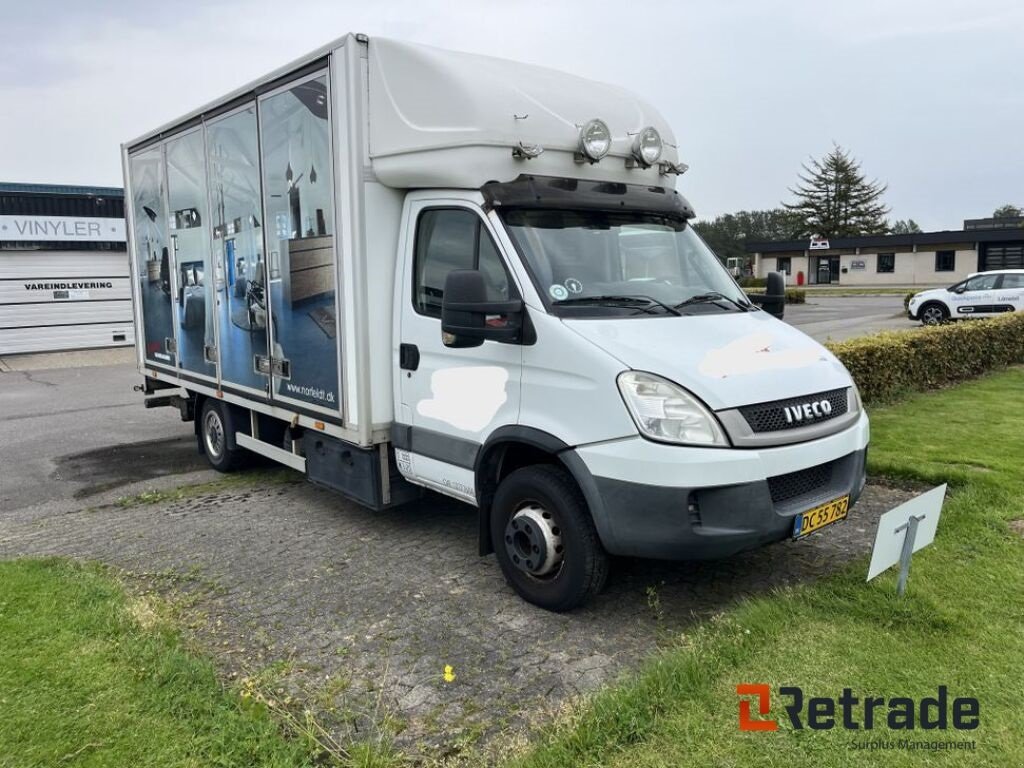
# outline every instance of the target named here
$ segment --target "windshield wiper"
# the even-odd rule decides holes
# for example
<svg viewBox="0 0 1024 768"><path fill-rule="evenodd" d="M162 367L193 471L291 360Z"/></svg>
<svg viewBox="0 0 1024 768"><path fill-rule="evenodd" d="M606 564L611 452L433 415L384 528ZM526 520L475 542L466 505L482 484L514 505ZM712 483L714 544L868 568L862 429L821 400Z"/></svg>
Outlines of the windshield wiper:
<svg viewBox="0 0 1024 768"><path fill-rule="evenodd" d="M646 302L647 306L643 308L646 312L653 306L659 307L668 313L677 316L683 315L676 308L652 297L641 294L630 295L622 294L610 294L608 295L582 296L571 297L554 301L554 305L561 305L591 303L622 304L629 303L635 305L639 302Z"/></svg>
<svg viewBox="0 0 1024 768"><path fill-rule="evenodd" d="M674 306L677 310L688 305L703 303L713 303L723 301L727 302L743 312L750 312L750 305L739 302L725 295L718 292L707 292L709 293L697 294Z"/></svg>

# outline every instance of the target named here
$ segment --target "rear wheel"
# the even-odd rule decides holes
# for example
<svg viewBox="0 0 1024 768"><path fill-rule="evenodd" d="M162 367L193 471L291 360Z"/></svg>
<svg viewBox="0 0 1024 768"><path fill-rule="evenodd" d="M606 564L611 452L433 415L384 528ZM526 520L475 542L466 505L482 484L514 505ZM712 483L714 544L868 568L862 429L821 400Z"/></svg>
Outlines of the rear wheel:
<svg viewBox="0 0 1024 768"><path fill-rule="evenodd" d="M601 544L586 504L577 485L563 469L548 465L535 465L516 470L503 480L495 494L491 516L491 532L497 558L507 581L523 599L551 611L568 611L584 603L603 588L608 574L608 557Z"/></svg>
<svg viewBox="0 0 1024 768"><path fill-rule="evenodd" d="M925 304L920 311L919 315L921 322L925 325L938 325L946 322L949 318L949 312L943 305L936 303Z"/></svg>
<svg viewBox="0 0 1024 768"><path fill-rule="evenodd" d="M245 449L237 447L229 448L229 434L232 442L235 431L234 415L229 406L217 400L206 399L203 404L200 417L200 438L204 453L212 467L221 472L230 472L243 467L250 455Z"/></svg>

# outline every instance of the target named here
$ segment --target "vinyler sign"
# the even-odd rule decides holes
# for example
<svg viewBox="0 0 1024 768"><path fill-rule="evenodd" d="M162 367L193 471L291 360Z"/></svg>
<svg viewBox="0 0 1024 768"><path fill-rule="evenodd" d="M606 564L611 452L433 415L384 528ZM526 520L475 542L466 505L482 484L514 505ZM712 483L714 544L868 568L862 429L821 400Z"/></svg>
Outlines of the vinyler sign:
<svg viewBox="0 0 1024 768"><path fill-rule="evenodd" d="M126 238L125 221L119 218L110 218L59 216L0 215L0 241L125 242Z"/></svg>

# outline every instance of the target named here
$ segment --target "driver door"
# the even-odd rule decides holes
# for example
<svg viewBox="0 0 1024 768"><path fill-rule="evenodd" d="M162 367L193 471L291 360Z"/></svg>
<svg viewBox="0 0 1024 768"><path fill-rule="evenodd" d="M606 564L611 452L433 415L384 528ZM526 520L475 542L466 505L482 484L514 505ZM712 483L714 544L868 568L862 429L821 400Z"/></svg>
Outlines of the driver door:
<svg viewBox="0 0 1024 768"><path fill-rule="evenodd" d="M397 392L397 420L404 439L396 440L396 457L400 471L411 480L475 504L474 466L477 452L490 433L500 426L518 423L521 391L522 345L486 340L477 347L451 348L442 343L441 312L445 279L453 269L477 269L484 273L489 301L506 301L520 297L487 220L476 206L464 201L416 201L408 204L404 272L401 282Z"/></svg>

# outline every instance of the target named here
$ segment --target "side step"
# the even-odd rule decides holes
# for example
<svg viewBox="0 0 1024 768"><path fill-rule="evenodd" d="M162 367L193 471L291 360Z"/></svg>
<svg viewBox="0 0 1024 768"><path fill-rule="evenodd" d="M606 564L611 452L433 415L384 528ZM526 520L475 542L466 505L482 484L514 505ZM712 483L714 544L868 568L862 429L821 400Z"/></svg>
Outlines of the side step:
<svg viewBox="0 0 1024 768"><path fill-rule="evenodd" d="M253 452L271 459L303 473L306 473L306 459L283 449L267 443L238 431L235 435L235 440L238 445Z"/></svg>

